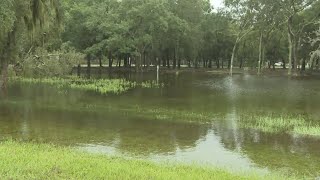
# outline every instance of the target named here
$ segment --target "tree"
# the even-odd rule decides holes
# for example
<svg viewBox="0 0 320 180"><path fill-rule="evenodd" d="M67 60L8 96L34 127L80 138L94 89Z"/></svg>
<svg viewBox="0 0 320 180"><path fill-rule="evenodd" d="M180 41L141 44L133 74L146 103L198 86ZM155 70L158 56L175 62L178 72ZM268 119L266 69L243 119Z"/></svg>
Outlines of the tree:
<svg viewBox="0 0 320 180"><path fill-rule="evenodd" d="M315 31L315 36L312 40L311 38L311 43L312 47L315 47L315 51L314 49L310 54L310 69L313 70L315 66L316 63L319 69L320 63L320 27L319 25L319 30ZM320 25L320 22L319 23Z"/></svg>
<svg viewBox="0 0 320 180"><path fill-rule="evenodd" d="M258 70L258 74L262 74L261 73L265 60L265 55L267 43L271 36L274 31L278 29L282 24L283 26L284 20L281 18L283 17L283 13L279 6L277 5L278 1L276 0L260 0L258 1L251 1L252 5L253 3L253 8L256 13L255 12L256 19L255 28L259 33L259 51Z"/></svg>
<svg viewBox="0 0 320 180"><path fill-rule="evenodd" d="M285 0L280 2L279 6L285 10L285 19L287 22L288 39L289 49L289 66L288 75L292 75L293 70L295 75L296 73L298 55L301 44L302 35L306 27L318 21L319 15L319 1L309 0Z"/></svg>
<svg viewBox="0 0 320 180"><path fill-rule="evenodd" d="M253 7L250 0L241 1L239 0L225 0L225 4L230 10L230 12L233 17L234 21L234 28L235 40L233 48L230 62L229 66L230 70L230 75L234 74L233 73L233 66L235 59L236 53L238 46L238 45L244 37L248 35L253 29L253 24L255 21L255 14L253 10Z"/></svg>
<svg viewBox="0 0 320 180"><path fill-rule="evenodd" d="M3 12L1 8L0 16L5 22L3 26L1 26L0 46L3 50L0 52L1 72L0 88L2 89L2 93L6 91L8 78L8 67L9 63L14 61L16 57L17 53L16 51L19 40L15 38L19 33L23 33L25 29L32 35L37 27L42 28L47 19L47 15L54 16L57 22L60 22L61 18L60 4L59 0L27 0L29 1L21 0L14 0L1 2L1 7L5 9Z"/></svg>

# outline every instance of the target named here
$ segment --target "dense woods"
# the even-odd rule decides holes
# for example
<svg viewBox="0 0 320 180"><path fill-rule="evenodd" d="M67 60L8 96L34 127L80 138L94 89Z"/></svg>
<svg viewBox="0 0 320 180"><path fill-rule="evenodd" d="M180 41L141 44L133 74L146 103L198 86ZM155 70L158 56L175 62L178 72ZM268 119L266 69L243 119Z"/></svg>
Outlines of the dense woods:
<svg viewBox="0 0 320 180"><path fill-rule="evenodd" d="M288 75L296 74L300 71L319 69L320 34L319 30L320 2L312 0L225 0L223 8L215 9L208 0L106 0L63 0L9 0L0 2L0 54L2 79L1 83L5 86L9 65L14 66L13 70L16 74L29 68L30 75L46 75L45 71L39 73L39 69L46 71L48 64L53 65L55 55L59 57L69 53L58 66L81 64L81 59L85 59L88 66L95 62L101 65L131 67L137 71L141 71L152 66L159 65L169 68L194 67L217 68L230 68L231 72L233 68L256 68L258 73L262 73L263 68L273 68L277 65L288 69ZM52 75L59 75L62 73L48 73Z"/></svg>

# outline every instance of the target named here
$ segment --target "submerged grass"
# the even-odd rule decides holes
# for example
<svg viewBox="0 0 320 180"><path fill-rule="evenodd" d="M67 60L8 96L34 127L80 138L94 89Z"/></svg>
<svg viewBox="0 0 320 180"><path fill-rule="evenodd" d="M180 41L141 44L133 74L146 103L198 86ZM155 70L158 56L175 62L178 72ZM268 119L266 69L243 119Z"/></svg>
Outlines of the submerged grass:
<svg viewBox="0 0 320 180"><path fill-rule="evenodd" d="M124 112L135 114L139 116L148 117L148 119L156 120L169 121L192 123L211 123L213 118L216 116L212 113L207 113L196 111L191 111L179 109L173 109L162 107L156 107L133 105L135 106L119 107L109 107L109 110L120 110Z"/></svg>
<svg viewBox="0 0 320 180"><path fill-rule="evenodd" d="M318 125L314 126L310 126L300 127L295 127L293 130L293 132L301 135L315 136L319 136L320 138L320 126Z"/></svg>
<svg viewBox="0 0 320 180"><path fill-rule="evenodd" d="M102 155L97 155L81 152L70 148L60 147L50 145L27 143L20 143L12 141L0 142L0 179L184 179L244 179L288 179L283 177L274 175L260 176L254 173L250 174L238 174L229 172L221 169L179 165L157 164L141 160L126 159L118 157L110 157Z"/></svg>
<svg viewBox="0 0 320 180"><path fill-rule="evenodd" d="M160 88L164 86L164 84L160 84L152 81L143 82L139 84L135 82L128 81L124 79L85 79L72 76L73 77L63 78L31 78L17 77L10 79L14 82L32 84L42 84L54 86L58 88L67 88L79 90L92 91L97 92L101 94L110 94L108 93L116 94L120 94L125 92L131 89L136 87L149 88Z"/></svg>
<svg viewBox="0 0 320 180"><path fill-rule="evenodd" d="M250 128L260 130L264 132L268 132L273 133L281 132L310 136L320 136L320 125L316 123L306 119L305 117L301 116L281 116L269 115L267 116L242 116L240 119L240 124L245 128Z"/></svg>

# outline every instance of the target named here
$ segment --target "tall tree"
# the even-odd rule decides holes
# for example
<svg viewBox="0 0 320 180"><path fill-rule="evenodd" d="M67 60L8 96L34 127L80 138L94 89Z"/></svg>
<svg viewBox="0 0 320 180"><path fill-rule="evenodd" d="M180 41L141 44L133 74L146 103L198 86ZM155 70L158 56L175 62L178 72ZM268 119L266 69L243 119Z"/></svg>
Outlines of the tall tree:
<svg viewBox="0 0 320 180"><path fill-rule="evenodd" d="M253 25L255 22L255 14L252 3L250 0L243 0L245 1L237 0L225 0L225 4L227 8L228 7L230 12L233 17L234 21L234 27L235 40L232 52L231 59L229 64L230 72L231 76L233 73L233 66L238 46L238 45L244 37L248 35L253 29Z"/></svg>
<svg viewBox="0 0 320 180"><path fill-rule="evenodd" d="M283 1L279 1L279 6L285 10L285 18L287 22L288 39L289 49L289 68L288 73L289 75L296 74L297 62L299 50L301 43L301 37L306 27L318 21L319 15L319 6L320 2L312 0L285 0Z"/></svg>
<svg viewBox="0 0 320 180"><path fill-rule="evenodd" d="M1 72L0 88L2 89L2 93L6 91L8 78L8 67L9 63L15 60L17 45L19 43L19 39L16 39L17 34L22 32L26 28L31 35L34 33L36 28L42 28L49 16L54 16L58 23L61 19L60 3L59 0L13 0L11 1L2 1L2 3L6 9L5 11L5 15L1 13L0 15L5 21L4 27L1 27L1 37L0 46L3 50L0 52Z"/></svg>

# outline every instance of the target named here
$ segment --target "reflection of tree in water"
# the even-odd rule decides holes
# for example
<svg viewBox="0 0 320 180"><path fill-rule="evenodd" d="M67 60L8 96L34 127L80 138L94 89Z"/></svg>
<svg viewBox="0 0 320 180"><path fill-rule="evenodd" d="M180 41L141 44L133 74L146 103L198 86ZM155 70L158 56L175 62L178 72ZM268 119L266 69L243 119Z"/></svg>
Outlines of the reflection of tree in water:
<svg viewBox="0 0 320 180"><path fill-rule="evenodd" d="M256 164L261 167L266 167L277 171L281 171L290 175L296 173L299 175L304 175L320 176L320 140L316 139L301 137L296 137L286 134L272 134L262 133L256 130L240 129L238 131L238 137L234 138L233 130L226 130L225 122L215 123L214 128L217 134L221 137L221 141L227 149L234 151L239 144L241 144L241 151Z"/></svg>
<svg viewBox="0 0 320 180"><path fill-rule="evenodd" d="M238 93L239 87L236 86L240 83L234 83L234 79L227 79L224 81L225 85L225 92L230 106L226 109L229 109L225 116L225 119L215 122L213 126L216 135L220 136L224 147L233 151L239 151L245 154L255 163L259 166L269 168L275 170L280 170L289 173L297 173L318 176L320 175L320 154L319 150L320 146L320 140L304 138L302 137L294 137L290 135L268 134L253 130L243 129L237 126L237 120L241 114L267 113L270 112L282 114L284 110L287 113L290 109L296 112L307 110L308 104L314 103L314 101L309 101L304 103L300 103L300 97L284 96L276 96L274 91L258 91L249 96L245 93L249 92ZM298 103L300 110L295 110ZM270 97L268 93L271 93Z"/></svg>
<svg viewBox="0 0 320 180"><path fill-rule="evenodd" d="M119 143L117 146L121 151L130 153L132 152L138 155L163 154L174 153L178 149L185 149L197 146L196 145L197 141L207 134L208 130L208 127L204 127L200 125L192 124L175 123L167 122L163 122L152 120L130 120L126 126L127 127L122 127L119 133Z"/></svg>
<svg viewBox="0 0 320 180"><path fill-rule="evenodd" d="M178 149L185 149L195 147L198 140L205 136L209 128L203 125L165 122L155 120L130 117L114 112L103 113L71 112L60 110L32 109L32 111L24 111L24 108L11 107L5 115L6 119L12 119L12 121L0 121L5 125L1 128L9 126L10 131L15 132L9 135L16 139L63 144L69 145L82 144L101 144L109 146L115 146L119 151L127 153L133 153L139 155L146 155L156 153L172 153ZM26 124L28 131L25 131ZM14 112L12 109L16 109Z"/></svg>
<svg viewBox="0 0 320 180"><path fill-rule="evenodd" d="M261 166L270 167L271 169L284 171L290 174L295 173L318 176L320 175L320 154L319 150L320 146L320 140L306 138L300 137L294 137L290 135L283 134L279 135L261 134L260 137L260 141L254 143L254 137L247 135L243 145L243 151L257 164Z"/></svg>
<svg viewBox="0 0 320 180"><path fill-rule="evenodd" d="M20 115L15 112L17 111L2 104L0 106L0 139L5 139L10 138L12 134L15 134L19 132L20 127L18 126L19 124L19 119Z"/></svg>

